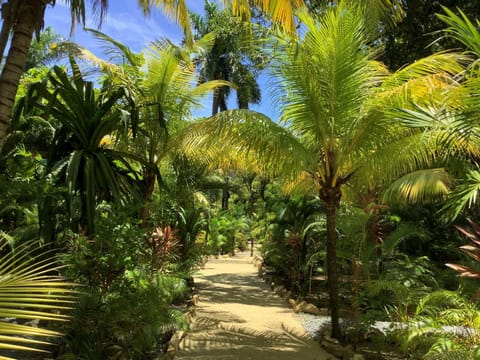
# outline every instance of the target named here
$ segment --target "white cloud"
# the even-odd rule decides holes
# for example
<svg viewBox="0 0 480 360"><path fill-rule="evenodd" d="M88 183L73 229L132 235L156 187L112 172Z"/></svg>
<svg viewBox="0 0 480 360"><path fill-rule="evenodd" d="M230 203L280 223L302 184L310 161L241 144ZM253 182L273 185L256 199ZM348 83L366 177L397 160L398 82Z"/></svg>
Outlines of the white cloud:
<svg viewBox="0 0 480 360"><path fill-rule="evenodd" d="M154 13L150 16L145 18L141 12L133 14L122 12L110 12L101 30L114 38L125 43L137 51L147 46L150 42L162 37L167 37L176 43L181 40L182 36L177 25L170 22L161 15Z"/></svg>

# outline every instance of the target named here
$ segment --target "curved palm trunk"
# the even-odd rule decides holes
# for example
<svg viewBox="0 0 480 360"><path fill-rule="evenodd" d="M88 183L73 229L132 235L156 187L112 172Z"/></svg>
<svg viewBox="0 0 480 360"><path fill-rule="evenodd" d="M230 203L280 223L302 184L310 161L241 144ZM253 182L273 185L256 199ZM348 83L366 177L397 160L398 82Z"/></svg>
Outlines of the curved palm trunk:
<svg viewBox="0 0 480 360"><path fill-rule="evenodd" d="M5 141L9 123L9 120L13 106L19 83L35 29L36 25L42 20L46 6L47 1L37 0L23 0L18 10L17 21L13 29L13 34L10 47L0 79L0 152L3 147Z"/></svg>
<svg viewBox="0 0 480 360"><path fill-rule="evenodd" d="M338 278L336 256L336 242L337 238L336 229L336 220L337 208L339 204L341 196L340 189L330 189L319 195L325 201L326 205L327 251L327 272L328 280L329 302L331 314L332 332L331 336L336 339L341 339L342 335L339 323L339 305L338 282Z"/></svg>
<svg viewBox="0 0 480 360"><path fill-rule="evenodd" d="M0 63L2 62L5 50L10 36L10 32L13 26L12 23L14 20L12 14L16 14L20 5L18 1L9 1L2 4L1 9L2 26L0 32Z"/></svg>

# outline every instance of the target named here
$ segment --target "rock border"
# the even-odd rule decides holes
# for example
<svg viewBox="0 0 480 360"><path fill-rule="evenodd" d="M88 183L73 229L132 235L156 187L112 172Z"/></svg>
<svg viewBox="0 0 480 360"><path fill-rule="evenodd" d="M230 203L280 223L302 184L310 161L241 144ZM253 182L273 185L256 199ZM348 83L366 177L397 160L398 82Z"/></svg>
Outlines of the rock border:
<svg viewBox="0 0 480 360"><path fill-rule="evenodd" d="M271 290L287 302L295 313L304 313L319 316L323 316L328 315L328 309L322 308L318 308L315 304L309 303L302 299L294 299L292 292L288 290L282 285L276 284L273 280L272 276L269 276L268 270L263 263L263 258L257 254L253 257L252 262L258 269L258 276L270 285ZM364 355L355 352L351 345L343 345L338 341L329 337L323 332L320 336L320 346L338 359L347 360L365 360Z"/></svg>

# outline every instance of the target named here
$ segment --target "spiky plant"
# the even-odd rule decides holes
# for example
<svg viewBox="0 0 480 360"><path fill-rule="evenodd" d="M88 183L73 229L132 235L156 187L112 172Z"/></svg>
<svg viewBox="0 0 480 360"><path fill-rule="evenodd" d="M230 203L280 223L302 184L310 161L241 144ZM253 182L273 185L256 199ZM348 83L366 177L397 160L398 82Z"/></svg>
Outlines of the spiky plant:
<svg viewBox="0 0 480 360"><path fill-rule="evenodd" d="M153 269L163 271L166 265L170 262L178 261L178 252L180 245L176 229L172 229L170 225L163 228L157 226L155 229L147 239L147 243L149 250L147 253L150 259L150 263Z"/></svg>
<svg viewBox="0 0 480 360"><path fill-rule="evenodd" d="M470 219L467 219L473 231L467 229L463 227L456 226L457 230L471 240L472 244L460 246L460 249L473 259L478 262L480 262L480 226ZM447 263L446 266L458 272L460 277L476 278L480 278L480 271L471 268L466 266L457 264Z"/></svg>

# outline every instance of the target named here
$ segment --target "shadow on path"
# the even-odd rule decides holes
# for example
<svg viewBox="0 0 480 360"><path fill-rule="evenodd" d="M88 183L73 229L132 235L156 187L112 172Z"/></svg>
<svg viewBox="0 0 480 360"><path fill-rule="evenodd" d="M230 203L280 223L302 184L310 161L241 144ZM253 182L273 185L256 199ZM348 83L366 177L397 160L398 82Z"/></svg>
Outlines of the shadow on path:
<svg viewBox="0 0 480 360"><path fill-rule="evenodd" d="M284 359L319 360L334 359L334 357L326 353L318 344L307 337L298 319L284 301L272 293L264 282L258 278L248 253L244 252L231 258L211 259L199 275L195 277L200 299L191 328L186 338L182 340L176 359L196 359L200 360L213 359L217 360L224 359Z"/></svg>

